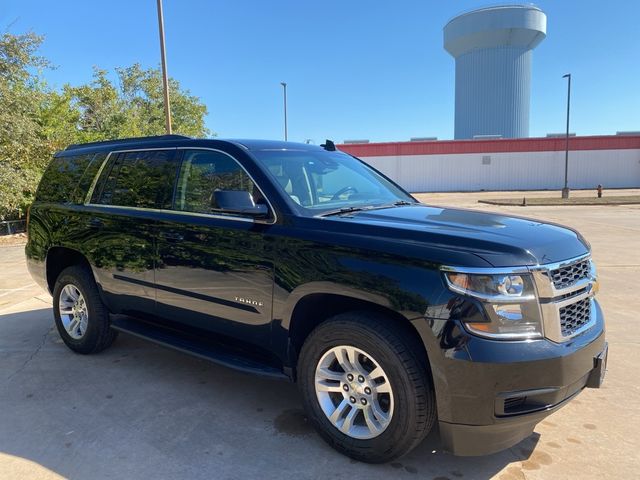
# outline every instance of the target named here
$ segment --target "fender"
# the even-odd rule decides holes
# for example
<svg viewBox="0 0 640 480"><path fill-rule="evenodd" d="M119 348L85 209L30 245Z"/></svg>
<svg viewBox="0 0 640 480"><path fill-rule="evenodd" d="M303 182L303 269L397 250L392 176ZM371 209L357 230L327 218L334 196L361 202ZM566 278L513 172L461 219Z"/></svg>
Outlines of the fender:
<svg viewBox="0 0 640 480"><path fill-rule="evenodd" d="M46 279L47 288L51 295L53 288L49 288L49 284L53 285L55 281L53 278L49 279L49 269L52 261L60 262L64 265L79 264L83 264L88 267L98 288L98 292L104 302L104 296L101 286L98 281L93 267L86 254L77 249L63 245L52 245L47 249L44 264L44 279ZM50 259L51 251L57 249L62 250L61 254L61 258L54 260ZM63 266L60 271L66 267Z"/></svg>
<svg viewBox="0 0 640 480"><path fill-rule="evenodd" d="M327 281L316 281L301 285L294 289L289 295L281 311L282 327L289 331L293 313L300 300L309 295L319 294L338 295L364 301L393 310L390 300L382 294L369 292L335 282Z"/></svg>

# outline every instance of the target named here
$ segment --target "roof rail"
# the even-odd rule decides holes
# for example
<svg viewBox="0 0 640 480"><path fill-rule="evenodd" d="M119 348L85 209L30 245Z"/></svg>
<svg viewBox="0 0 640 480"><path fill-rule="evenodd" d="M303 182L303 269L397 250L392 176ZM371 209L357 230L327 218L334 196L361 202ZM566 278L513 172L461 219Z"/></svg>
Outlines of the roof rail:
<svg viewBox="0 0 640 480"><path fill-rule="evenodd" d="M111 140L90 142L78 144L72 144L67 146L65 150L72 150L92 146L108 145L139 141L147 142L145 141L164 141L182 139L191 139L192 137L176 134L163 135L142 137L135 137Z"/></svg>

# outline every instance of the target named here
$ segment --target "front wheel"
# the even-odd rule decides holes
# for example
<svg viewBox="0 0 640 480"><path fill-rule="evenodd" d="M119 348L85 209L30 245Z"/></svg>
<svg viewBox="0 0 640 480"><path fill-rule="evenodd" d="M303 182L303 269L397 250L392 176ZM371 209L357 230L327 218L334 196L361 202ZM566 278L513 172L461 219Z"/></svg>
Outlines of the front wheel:
<svg viewBox="0 0 640 480"><path fill-rule="evenodd" d="M53 292L53 303L55 322L58 331L65 344L73 351L84 354L96 353L109 347L117 337L117 332L110 328L109 313L101 299L92 273L85 267L76 265L64 269L56 280Z"/></svg>
<svg viewBox="0 0 640 480"><path fill-rule="evenodd" d="M298 366L298 380L306 410L310 419L324 439L337 450L355 459L371 463L381 463L397 458L413 449L430 431L435 421L435 399L424 355L416 345L416 338L400 326L390 328L389 323L376 313L343 313L323 323L310 334L302 349Z"/></svg>

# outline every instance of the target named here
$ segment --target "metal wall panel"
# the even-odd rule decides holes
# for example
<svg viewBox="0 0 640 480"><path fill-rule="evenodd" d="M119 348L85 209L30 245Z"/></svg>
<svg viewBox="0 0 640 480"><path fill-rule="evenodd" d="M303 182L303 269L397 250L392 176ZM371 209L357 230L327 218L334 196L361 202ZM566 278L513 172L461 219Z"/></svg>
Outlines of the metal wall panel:
<svg viewBox="0 0 640 480"><path fill-rule="evenodd" d="M564 151L541 151L540 152L488 153L367 157L363 159L411 192L448 191L512 190L529 190L562 189L564 180ZM569 187L578 189L594 188L600 183L606 188L640 188L640 149L624 149L620 150L583 150L569 152ZM490 156L489 164L482 158Z"/></svg>
<svg viewBox="0 0 640 480"><path fill-rule="evenodd" d="M531 63L532 51L526 48L505 46L486 49L474 50L456 58L455 93L455 139L470 139L477 135L501 135L506 138L529 137L530 95Z"/></svg>

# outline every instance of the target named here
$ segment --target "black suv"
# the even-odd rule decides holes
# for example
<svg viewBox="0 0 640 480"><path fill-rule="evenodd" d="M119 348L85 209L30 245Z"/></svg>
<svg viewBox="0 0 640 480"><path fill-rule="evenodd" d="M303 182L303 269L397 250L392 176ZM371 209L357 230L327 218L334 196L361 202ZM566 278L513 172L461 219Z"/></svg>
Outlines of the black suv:
<svg viewBox="0 0 640 480"><path fill-rule="evenodd" d="M529 219L424 205L380 173L358 159L336 150L331 142L320 146L270 141L194 139L171 135L70 146L56 155L45 173L30 211L26 252L32 278L52 293L56 327L68 348L82 354L96 353L110 346L119 332L127 332L234 368L298 382L307 414L321 435L336 449L358 460L382 463L412 450L437 423L444 447L458 455L479 455L507 448L530 435L536 424L587 387L600 387L605 370L607 349L602 311L594 297L598 286L588 243L574 230Z"/></svg>

